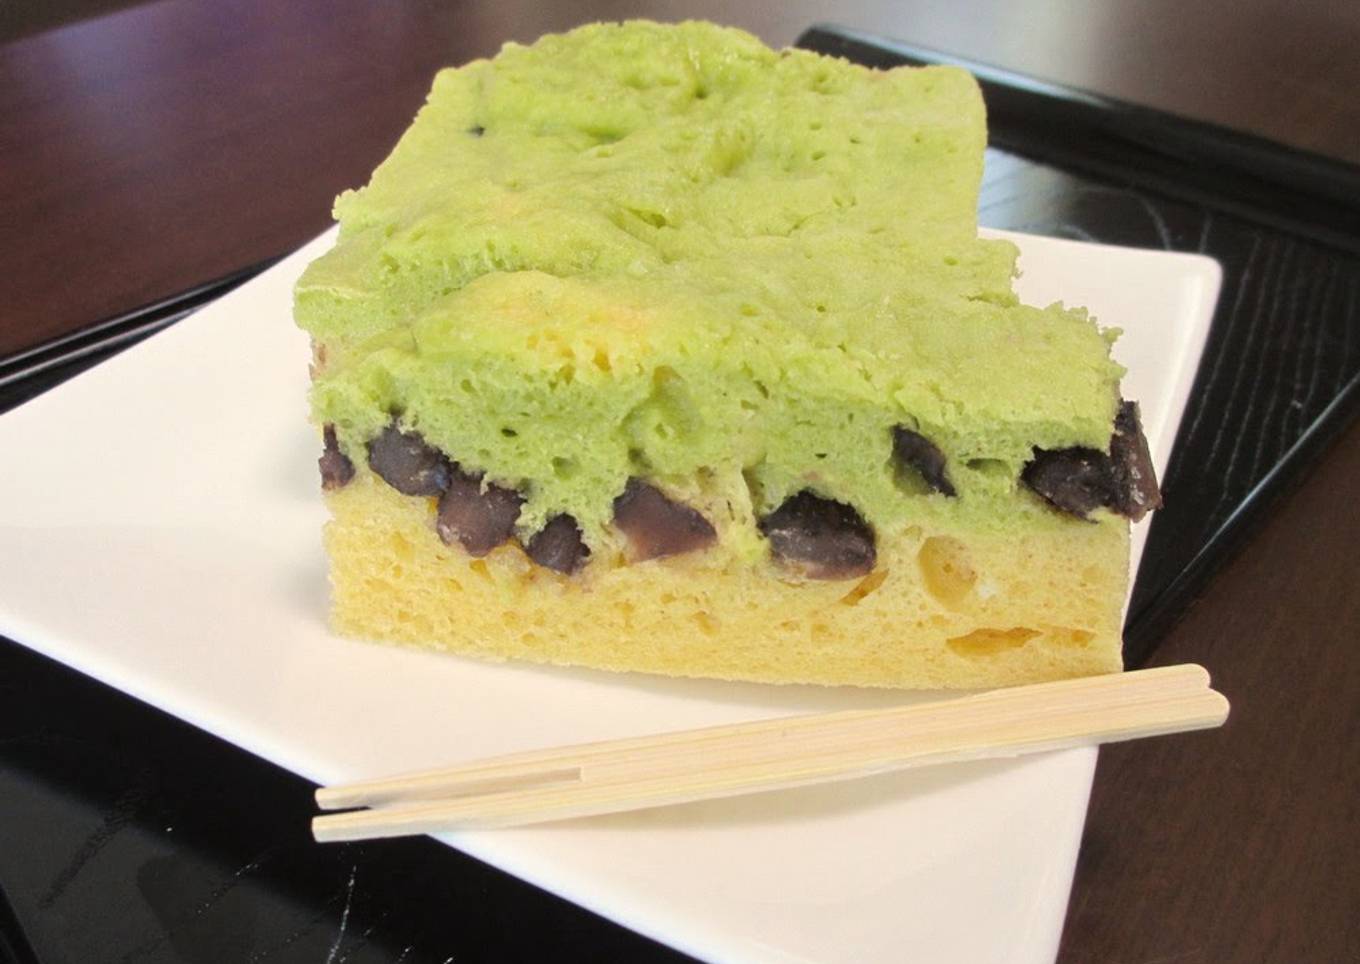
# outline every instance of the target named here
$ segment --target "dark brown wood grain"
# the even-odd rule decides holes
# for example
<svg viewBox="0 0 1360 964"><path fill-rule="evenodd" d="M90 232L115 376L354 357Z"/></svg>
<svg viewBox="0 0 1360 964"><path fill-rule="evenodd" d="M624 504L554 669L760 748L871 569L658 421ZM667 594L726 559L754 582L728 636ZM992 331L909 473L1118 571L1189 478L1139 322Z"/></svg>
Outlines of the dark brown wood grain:
<svg viewBox="0 0 1360 964"><path fill-rule="evenodd" d="M735 6L722 0L582 0L551 5L423 0L378 4L354 0L270 4L260 0L163 0L20 39L0 47L0 357L292 249L327 226L330 201L339 190L362 182L414 114L437 67L493 53L501 44L595 19L708 17L751 29L773 44L789 44L815 20L832 20L1249 130L1360 162L1360 100L1348 94L1360 86L1360 13L1342 3L1260 1L1199 3L1190 11L1174 0L1055 4L976 0L966 5L858 0L829 7L818 0L764 0ZM1264 70L1260 46L1284 43Z"/></svg>
<svg viewBox="0 0 1360 964"><path fill-rule="evenodd" d="M1339 442L1302 489L1287 499L1249 547L1219 575L1207 593L1157 650L1154 666L1195 660L1211 668L1216 685L1234 705L1223 730L1102 750L1061 953L1063 964L1100 961L1202 964L1236 961L1360 961L1360 711L1360 578L1354 548L1360 544L1360 516L1354 505L1360 472L1360 425Z"/></svg>
<svg viewBox="0 0 1360 964"><path fill-rule="evenodd" d="M1246 129L1359 162L1360 6L1332 3L1181 3L955 4L759 0L738 8L712 0L627 4L594 0L544 7L526 2L274 3L257 0L194 3L165 0L0 45L0 357L289 250L326 227L333 195L362 181L412 117L437 66L492 53L502 43L596 18L707 16L741 24L782 45L815 20L831 19ZM1164 641L1154 662L1204 662L1235 706L1225 730L1112 748L1102 754L1060 958L1062 962L1360 961L1360 562L1360 428L1350 431ZM1295 292L1302 305L1328 296L1320 286Z"/></svg>
<svg viewBox="0 0 1360 964"><path fill-rule="evenodd" d="M331 201L340 190L362 183L417 111L437 67L487 52L470 45L457 17L355 4L331 17L305 5L231 2L219 4L154 4L21 40L0 49L0 147L0 356L289 250L328 227Z"/></svg>

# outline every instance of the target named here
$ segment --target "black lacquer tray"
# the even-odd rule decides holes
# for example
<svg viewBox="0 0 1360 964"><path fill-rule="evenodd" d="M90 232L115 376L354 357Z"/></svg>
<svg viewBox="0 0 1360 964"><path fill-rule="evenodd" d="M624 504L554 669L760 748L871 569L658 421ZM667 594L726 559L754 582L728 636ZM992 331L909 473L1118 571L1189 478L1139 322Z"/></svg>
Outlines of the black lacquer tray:
<svg viewBox="0 0 1360 964"><path fill-rule="evenodd" d="M304 826L277 817L310 812L307 783L164 714L7 642L0 641L0 961L273 961L426 962L502 960L681 960L677 954L426 839L322 848L312 845ZM1135 246L1204 252L1224 265L1224 292L1165 481L1169 505L1156 516L1137 582L1127 631L1129 663L1137 665L1277 495L1303 472L1354 415L1360 393L1360 171L1257 139L967 63L984 83L993 142L982 192L982 221L989 226ZM192 312L268 266L260 265L0 362L0 410L13 406ZM952 62L950 57L830 27L817 27L800 38L799 45L871 64Z"/></svg>

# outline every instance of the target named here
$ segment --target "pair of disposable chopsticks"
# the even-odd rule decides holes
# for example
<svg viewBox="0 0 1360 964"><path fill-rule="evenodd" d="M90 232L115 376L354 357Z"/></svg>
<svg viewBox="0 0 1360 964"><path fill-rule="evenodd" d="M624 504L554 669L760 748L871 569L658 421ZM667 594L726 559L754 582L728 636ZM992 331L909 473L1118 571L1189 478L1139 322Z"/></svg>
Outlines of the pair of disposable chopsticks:
<svg viewBox="0 0 1360 964"><path fill-rule="evenodd" d="M996 690L939 702L775 719L513 754L446 769L322 788L315 795L321 810L373 807L314 818L313 834L321 842L397 836L472 828L503 827L660 806L854 778L932 764L1003 757L1221 726L1228 714L1227 699L1209 687L1208 673L1198 665L1182 665Z"/></svg>

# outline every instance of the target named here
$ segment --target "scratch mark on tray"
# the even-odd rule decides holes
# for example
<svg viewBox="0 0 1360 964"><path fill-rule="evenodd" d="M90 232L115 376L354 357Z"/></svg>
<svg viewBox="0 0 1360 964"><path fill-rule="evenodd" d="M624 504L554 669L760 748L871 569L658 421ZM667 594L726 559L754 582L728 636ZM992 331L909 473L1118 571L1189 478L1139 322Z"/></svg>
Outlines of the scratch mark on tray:
<svg viewBox="0 0 1360 964"><path fill-rule="evenodd" d="M340 919L338 932L326 958L325 964L334 964L339 949L345 937L351 910L357 872L357 864L351 868L346 888L345 899Z"/></svg>
<svg viewBox="0 0 1360 964"><path fill-rule="evenodd" d="M329 908L324 908L302 925L291 932L279 941L252 954L246 964L256 964L271 956L277 951L287 949L308 933L329 916Z"/></svg>
<svg viewBox="0 0 1360 964"><path fill-rule="evenodd" d="M353 954L367 946L369 939L378 926L377 921L361 932L357 941L339 957L335 964L345 964Z"/></svg>
<svg viewBox="0 0 1360 964"><path fill-rule="evenodd" d="M1232 344L1232 335L1240 315L1240 311L1259 252L1262 238L1260 232L1254 232L1251 250L1238 278L1231 310L1226 313L1227 327L1215 341L1212 362L1207 379L1198 394L1204 400L1210 399L1222 373L1226 355L1225 347ZM1209 406L1202 403L1196 407L1195 417L1186 434L1189 438L1197 433L1205 413Z"/></svg>
<svg viewBox="0 0 1360 964"><path fill-rule="evenodd" d="M1346 307L1341 317L1343 335L1340 356L1346 365L1337 383L1337 390L1354 375L1355 366L1352 360L1352 343L1354 330L1360 322L1360 316L1357 312L1357 296L1360 292L1360 275L1352 274L1347 285Z"/></svg>
<svg viewBox="0 0 1360 964"><path fill-rule="evenodd" d="M1208 241L1210 233L1214 220L1212 211L1205 211L1198 243L1196 248L1197 252L1202 254L1206 252L1208 247Z"/></svg>
<svg viewBox="0 0 1360 964"><path fill-rule="evenodd" d="M1336 260L1328 260L1326 276L1317 287L1319 292L1318 304L1309 303L1306 321L1318 320L1317 333L1308 332L1306 337L1311 339L1312 348L1311 355L1300 346L1297 356L1295 387L1292 400L1294 406L1285 427L1291 442L1302 433L1304 420L1311 412L1324 365L1323 354L1327 340L1324 336L1326 332L1326 320L1333 307L1341 280L1339 268ZM1306 391L1302 385L1306 376L1307 382ZM1341 357L1346 361L1346 352Z"/></svg>
<svg viewBox="0 0 1360 964"><path fill-rule="evenodd" d="M1239 292L1240 297L1234 306L1233 317L1235 323L1240 318L1245 326L1245 332L1241 341L1240 356L1232 374L1232 381L1226 393L1224 421L1217 428L1208 459L1211 464L1218 458L1221 446L1228 440L1228 430L1230 421L1235 428L1239 421L1230 416L1242 398L1243 381L1248 371L1259 329L1264 301L1261 292L1270 290L1276 261L1273 243L1264 250L1258 278L1253 277L1254 285L1247 285L1245 276Z"/></svg>
<svg viewBox="0 0 1360 964"><path fill-rule="evenodd" d="M1305 388L1317 374L1318 344L1325 339L1325 324L1318 324L1322 309L1330 299L1330 290L1332 286L1333 265L1329 263L1314 273L1299 312L1297 344L1293 353L1294 362L1289 383L1288 396L1280 428L1283 444L1287 447L1297 435L1297 428L1304 405Z"/></svg>
<svg viewBox="0 0 1360 964"><path fill-rule="evenodd" d="M221 900L224 896L241 883L244 877L258 870L266 861L272 857L275 848L269 848L233 872L227 880L220 884L193 911L191 917L196 918L200 916Z"/></svg>
<svg viewBox="0 0 1360 964"><path fill-rule="evenodd" d="M1172 250L1173 244L1172 236L1163 214L1151 200L1142 194L1133 194L1136 199L1152 221L1163 249L1168 251Z"/></svg>
<svg viewBox="0 0 1360 964"><path fill-rule="evenodd" d="M1274 365L1272 383L1266 388L1258 383L1257 388L1249 393L1249 402L1244 421L1249 427L1258 399L1267 407L1259 423L1252 432L1256 442L1246 476L1251 479L1258 478L1267 443L1278 443L1277 452L1283 448L1283 422L1278 435L1272 435L1270 429L1275 413L1280 412L1282 417L1288 411L1281 407L1284 370L1282 365ZM1304 284L1276 285L1272 298L1268 318L1284 323L1276 326L1284 344L1275 346L1279 355L1287 357L1290 347L1288 343L1292 338L1302 346L1300 325L1306 330L1308 318L1300 309L1300 294ZM1297 246L1287 241L1281 260L1280 277L1288 276L1285 265L1296 259ZM1276 355L1277 351L1262 352L1264 370L1266 355Z"/></svg>
<svg viewBox="0 0 1360 964"><path fill-rule="evenodd" d="M120 960L125 963L157 950L168 942L184 927L201 917L215 906L229 893L241 883L246 876L256 871L273 856L278 848L272 847L263 851L254 858L234 871L231 875L221 882L190 912L154 938L134 947L125 953Z"/></svg>
<svg viewBox="0 0 1360 964"><path fill-rule="evenodd" d="M1235 432L1227 466L1223 474L1224 479L1234 478L1240 460L1246 457L1251 435L1255 434L1258 445L1263 437L1268 417L1258 426L1254 426L1253 417L1259 402L1269 406L1273 400L1272 391L1262 382L1268 371L1268 361L1273 354L1271 342L1271 321L1282 316L1282 304L1287 288L1282 282L1287 277L1296 249L1292 239L1286 239L1280 249L1278 258L1271 259L1269 278L1263 276L1263 293L1257 302L1242 365L1239 370L1233 393L1234 399L1245 394L1246 406L1239 423L1242 430ZM1254 460L1240 472L1244 478L1255 479L1257 466ZM1249 378L1245 378L1249 365L1251 370ZM1258 333L1261 341L1257 347Z"/></svg>

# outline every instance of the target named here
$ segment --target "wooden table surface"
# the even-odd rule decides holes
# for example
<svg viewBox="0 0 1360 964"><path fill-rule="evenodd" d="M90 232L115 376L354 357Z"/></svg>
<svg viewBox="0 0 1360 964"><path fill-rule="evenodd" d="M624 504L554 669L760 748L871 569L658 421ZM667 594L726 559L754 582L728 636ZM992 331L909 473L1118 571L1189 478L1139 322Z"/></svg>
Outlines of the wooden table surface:
<svg viewBox="0 0 1360 964"><path fill-rule="evenodd" d="M160 0L0 45L0 357L289 250L326 227L333 195L362 181L412 117L437 66L491 54L502 43L600 18L704 16L748 27L773 44L786 44L813 21L831 20L1237 127L1360 163L1360 6L1322 2L1005 3L756 1L738 10L716 2L573 2L361 3L187 2ZM1152 662L1204 662L1235 707L1225 730L1107 749L1102 753L1060 956L1066 962L1360 961L1360 554L1360 512L1360 426L1351 428L1168 634Z"/></svg>

